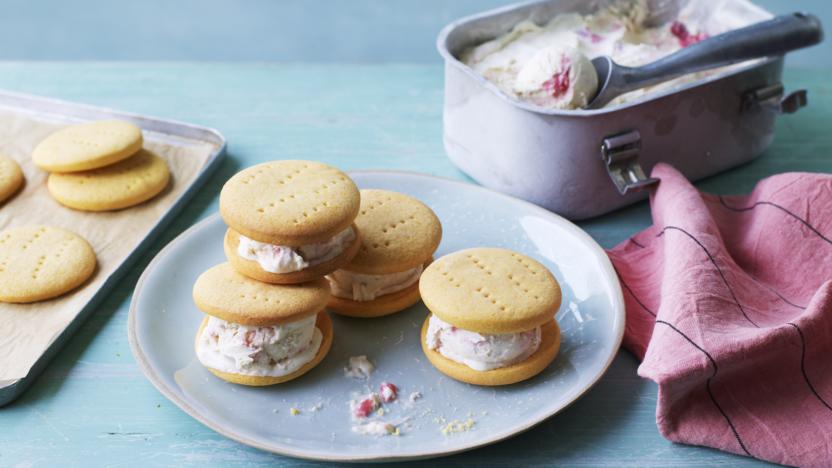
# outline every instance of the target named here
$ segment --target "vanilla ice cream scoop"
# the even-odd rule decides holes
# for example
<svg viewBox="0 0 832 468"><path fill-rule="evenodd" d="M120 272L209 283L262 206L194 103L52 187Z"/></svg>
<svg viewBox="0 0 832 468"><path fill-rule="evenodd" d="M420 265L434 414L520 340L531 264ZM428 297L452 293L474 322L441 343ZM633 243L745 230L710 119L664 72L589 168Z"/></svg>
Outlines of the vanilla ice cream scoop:
<svg viewBox="0 0 832 468"><path fill-rule="evenodd" d="M326 276L330 284L332 293L335 296L356 301L371 301L381 296L401 291L417 283L423 270L423 265L400 272L380 275L361 274L344 270L338 270Z"/></svg>
<svg viewBox="0 0 832 468"><path fill-rule="evenodd" d="M215 317L209 317L197 342L197 356L204 365L219 371L245 375L266 376L284 376L294 372L313 359L321 345L322 335L315 325L316 315L302 320L281 325L262 327L248 326L225 321Z"/></svg>
<svg viewBox="0 0 832 468"><path fill-rule="evenodd" d="M351 226L325 242L295 247L284 246L260 242L241 235L237 249L237 253L240 257L257 262L263 270L273 273L288 273L298 271L328 261L342 253L355 240L356 234Z"/></svg>
<svg viewBox="0 0 832 468"><path fill-rule="evenodd" d="M541 106L562 109L572 109L585 107L595 94L598 86L598 77L590 60L576 48L563 45L553 45L540 50L532 56L520 70L514 84L514 92L520 97Z"/></svg>
<svg viewBox="0 0 832 468"><path fill-rule="evenodd" d="M537 327L531 330L517 333L491 334L483 334L459 328L444 321L435 316L430 316L426 338L427 345L447 358L466 365L471 368L478 371L485 371L509 366L525 360L539 348L541 341L541 328Z"/></svg>

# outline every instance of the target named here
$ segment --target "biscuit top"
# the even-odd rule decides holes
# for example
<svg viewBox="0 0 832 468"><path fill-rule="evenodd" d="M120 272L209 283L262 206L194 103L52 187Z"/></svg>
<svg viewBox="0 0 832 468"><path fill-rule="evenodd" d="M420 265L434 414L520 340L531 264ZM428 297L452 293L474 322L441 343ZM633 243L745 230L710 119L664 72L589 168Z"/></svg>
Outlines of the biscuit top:
<svg viewBox="0 0 832 468"><path fill-rule="evenodd" d="M22 174L20 167L15 160L8 156L0 154L0 185L3 185L18 181Z"/></svg>
<svg viewBox="0 0 832 468"><path fill-rule="evenodd" d="M229 322L253 326L272 326L297 321L317 313L324 309L330 296L328 282L323 277L311 282L297 285L280 285L263 283L239 274L227 263L222 263L204 272L197 280L193 288L193 297L196 304L203 312Z"/></svg>
<svg viewBox="0 0 832 468"><path fill-rule="evenodd" d="M32 155L34 163L44 170L55 172L73 172L98 168L123 160L134 154L143 146L143 136L140 128L128 122L116 120L107 120L69 126L53 133L36 146Z"/></svg>
<svg viewBox="0 0 832 468"><path fill-rule="evenodd" d="M0 154L0 202L17 190L23 181L23 175L19 166L15 160L5 155Z"/></svg>
<svg viewBox="0 0 832 468"><path fill-rule="evenodd" d="M412 197L396 192L372 189L361 190L361 208L355 222L362 237L362 246L355 258L343 270L366 274L386 274L399 272L414 268L427 262L440 243L442 232L440 221L429 207Z"/></svg>
<svg viewBox="0 0 832 468"><path fill-rule="evenodd" d="M77 286L92 274L96 265L95 253L87 241L70 231L60 228L48 226L20 226L8 228L0 233L0 301L15 302L29 302L53 297Z"/></svg>
<svg viewBox="0 0 832 468"><path fill-rule="evenodd" d="M516 333L532 329L552 320L560 305L561 291L557 281L548 269L538 262L526 256L509 250L496 248L473 248L452 253L433 262L423 273L419 285L420 293L425 304L431 312L444 321L464 329L481 333Z"/></svg>
<svg viewBox="0 0 832 468"><path fill-rule="evenodd" d="M94 170L71 173L52 173L48 179L48 187L53 196L60 202L74 208L98 210L117 209L136 204L159 192L166 186L170 178L169 169L164 159L149 150L141 149L134 156L114 164Z"/></svg>
<svg viewBox="0 0 832 468"><path fill-rule="evenodd" d="M226 182L220 194L220 213L226 224L239 233L257 241L293 247L326 241L350 226L359 211L360 199L358 189L348 176L336 168L317 162L294 160L286 160L260 164L241 171Z"/></svg>

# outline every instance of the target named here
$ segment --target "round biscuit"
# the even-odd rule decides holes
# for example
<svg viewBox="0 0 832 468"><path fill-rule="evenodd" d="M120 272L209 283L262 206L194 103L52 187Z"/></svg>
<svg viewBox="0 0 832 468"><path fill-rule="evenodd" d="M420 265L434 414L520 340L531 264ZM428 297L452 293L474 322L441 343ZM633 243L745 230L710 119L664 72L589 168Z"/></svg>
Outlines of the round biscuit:
<svg viewBox="0 0 832 468"><path fill-rule="evenodd" d="M200 275L193 287L193 298L196 304L203 312L226 321L253 326L270 326L297 321L319 312L324 309L329 298L329 285L323 277L303 284L293 285L279 285L263 283L240 274L227 262L215 266Z"/></svg>
<svg viewBox="0 0 832 468"><path fill-rule="evenodd" d="M0 154L0 203L4 202L18 191L23 184L24 180L23 174L17 162L8 156Z"/></svg>
<svg viewBox="0 0 832 468"><path fill-rule="evenodd" d="M350 271L365 274L382 274L399 272L416 267L432 256L441 241L442 229L440 221L430 208L415 198L397 192L373 189L360 190L361 198L361 208L355 222L362 236L362 246L358 253L344 269Z"/></svg>
<svg viewBox="0 0 832 468"><path fill-rule="evenodd" d="M561 291L558 283L550 271L540 263L526 256L510 250L498 248L473 248L452 253L434 261L423 273L419 282L422 300L430 311L446 322L465 329L481 333L514 333L532 329L550 320L555 314L561 304Z"/></svg>
<svg viewBox="0 0 832 468"><path fill-rule="evenodd" d="M319 264L298 271L286 273L274 273L263 270L256 261L240 257L237 253L240 234L230 228L226 231L223 247L227 258L237 272L262 282L274 284L295 284L307 282L321 277L346 265L357 253L361 245L360 233L356 230L356 236L352 243L342 253L331 259Z"/></svg>
<svg viewBox="0 0 832 468"><path fill-rule="evenodd" d="M253 386L267 386L286 382L297 378L305 374L318 365L326 356L331 348L333 337L333 326L330 318L324 311L318 314L315 326L319 329L322 335L322 339L320 347L317 353L313 359L294 372L284 376L255 376L223 372L209 367L206 368L217 377L228 382L242 385ZM195 343L198 343L199 338L207 321L205 317L197 333Z"/></svg>
<svg viewBox="0 0 832 468"><path fill-rule="evenodd" d="M46 226L23 226L10 228L0 232L0 302L29 303L54 298L74 289L82 284L94 273L96 266L96 256L88 242L72 232L61 228Z"/></svg>
<svg viewBox="0 0 832 468"><path fill-rule="evenodd" d="M38 167L51 172L73 172L89 170L107 166L130 157L142 148L143 140L141 129L132 123L118 120L104 120L68 126L51 134L37 145L32 154L32 159Z"/></svg>
<svg viewBox="0 0 832 468"><path fill-rule="evenodd" d="M359 211L360 197L357 187L347 175L334 167L318 162L295 160L286 160L264 163L248 168L231 177L223 186L220 196L220 214L227 225L245 236L258 241L287 246L297 246L326 241L351 225Z"/></svg>
<svg viewBox="0 0 832 468"><path fill-rule="evenodd" d="M137 205L154 197L164 190L170 179L170 172L164 159L149 150L142 149L136 155L115 164L103 168L73 173L51 173L48 179L47 186L50 193L58 202L70 208L87 211L104 211L117 210Z"/></svg>
<svg viewBox="0 0 832 468"><path fill-rule="evenodd" d="M421 335L421 343L423 351L432 365L444 374L454 379L471 384L485 386L496 386L507 385L523 381L535 376L544 370L555 358L559 352L561 341L561 333L556 321L552 318L541 326L541 343L537 351L524 361L510 366L484 371L478 371L460 363L447 358L438 352L429 348L426 342L426 337L430 314L423 324Z"/></svg>

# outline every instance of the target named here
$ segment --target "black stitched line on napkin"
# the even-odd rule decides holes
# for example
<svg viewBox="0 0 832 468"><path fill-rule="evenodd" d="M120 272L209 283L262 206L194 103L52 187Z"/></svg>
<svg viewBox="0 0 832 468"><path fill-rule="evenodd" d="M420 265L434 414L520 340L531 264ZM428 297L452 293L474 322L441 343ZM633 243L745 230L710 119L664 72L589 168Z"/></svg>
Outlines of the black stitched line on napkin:
<svg viewBox="0 0 832 468"><path fill-rule="evenodd" d="M647 312L655 318L658 316L654 312L644 305L641 301L635 294L630 287L624 280L615 266L614 269L619 280L622 285L629 293L641 308Z"/></svg>
<svg viewBox="0 0 832 468"><path fill-rule="evenodd" d="M724 418L729 426L742 450L748 455L751 456L751 455L742 440L735 426L727 414L719 404L716 399L711 388L711 382L716 376L718 372L718 367L714 358L703 348L697 344L690 338L673 325L662 320L656 320L656 323L664 324L673 330L706 356L711 364L713 369L712 375L706 381L706 390L712 402Z"/></svg>
<svg viewBox="0 0 832 468"><path fill-rule="evenodd" d="M637 241L633 238L632 237L628 240L637 246L643 249L645 246Z"/></svg>
<svg viewBox="0 0 832 468"><path fill-rule="evenodd" d="M760 328L748 315L738 300L733 290L723 272L708 249L695 237L684 229L674 226L665 226L655 237L660 237L668 230L675 230L683 233L692 240L704 251L722 279L732 298L746 320L754 326Z"/></svg>
<svg viewBox="0 0 832 468"><path fill-rule="evenodd" d="M773 202L767 201L759 201L748 207L733 207L727 204L722 195L718 197L721 204L728 209L737 212L743 212L752 210L757 207L762 205L771 206L778 209L802 223L805 226L819 237L828 243L832 245L832 240L823 235L821 232L804 219L782 206Z"/></svg>
<svg viewBox="0 0 832 468"><path fill-rule="evenodd" d="M655 323L663 324L669 327L681 336L693 346L704 354L712 365L713 371L712 375L706 380L706 390L711 401L726 421L733 433L739 445L747 455L751 456L745 445L741 439L733 423L727 414L719 404L716 399L711 388L711 381L717 375L718 367L715 360L705 349L698 345L690 338L673 325L663 320L657 319ZM619 274L620 282L638 304L647 312L656 318L655 313L643 304L643 302L637 297L629 286Z"/></svg>
<svg viewBox="0 0 832 468"><path fill-rule="evenodd" d="M797 332L801 342L801 358L800 367L804 378L810 390L815 396L828 410L832 411L832 407L826 401L817 391L811 382L806 371L805 365L806 345L806 341L801 329L795 324L787 321L787 325L793 326Z"/></svg>

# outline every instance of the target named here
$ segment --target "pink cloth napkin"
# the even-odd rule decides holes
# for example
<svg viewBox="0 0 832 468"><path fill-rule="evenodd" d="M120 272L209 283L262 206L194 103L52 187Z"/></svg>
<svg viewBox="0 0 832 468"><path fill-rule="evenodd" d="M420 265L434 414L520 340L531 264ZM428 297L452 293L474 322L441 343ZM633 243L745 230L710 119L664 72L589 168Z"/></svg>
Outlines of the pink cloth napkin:
<svg viewBox="0 0 832 468"><path fill-rule="evenodd" d="M657 425L662 435L671 441L706 446L774 462L802 466L832 466L832 254L832 176L803 173L782 174L762 180L749 196L716 196L698 192L680 173L668 165L656 165L652 175L662 180L650 197L654 225L608 252L620 278L626 304L627 321L624 346L642 360L637 373L658 383Z"/></svg>

